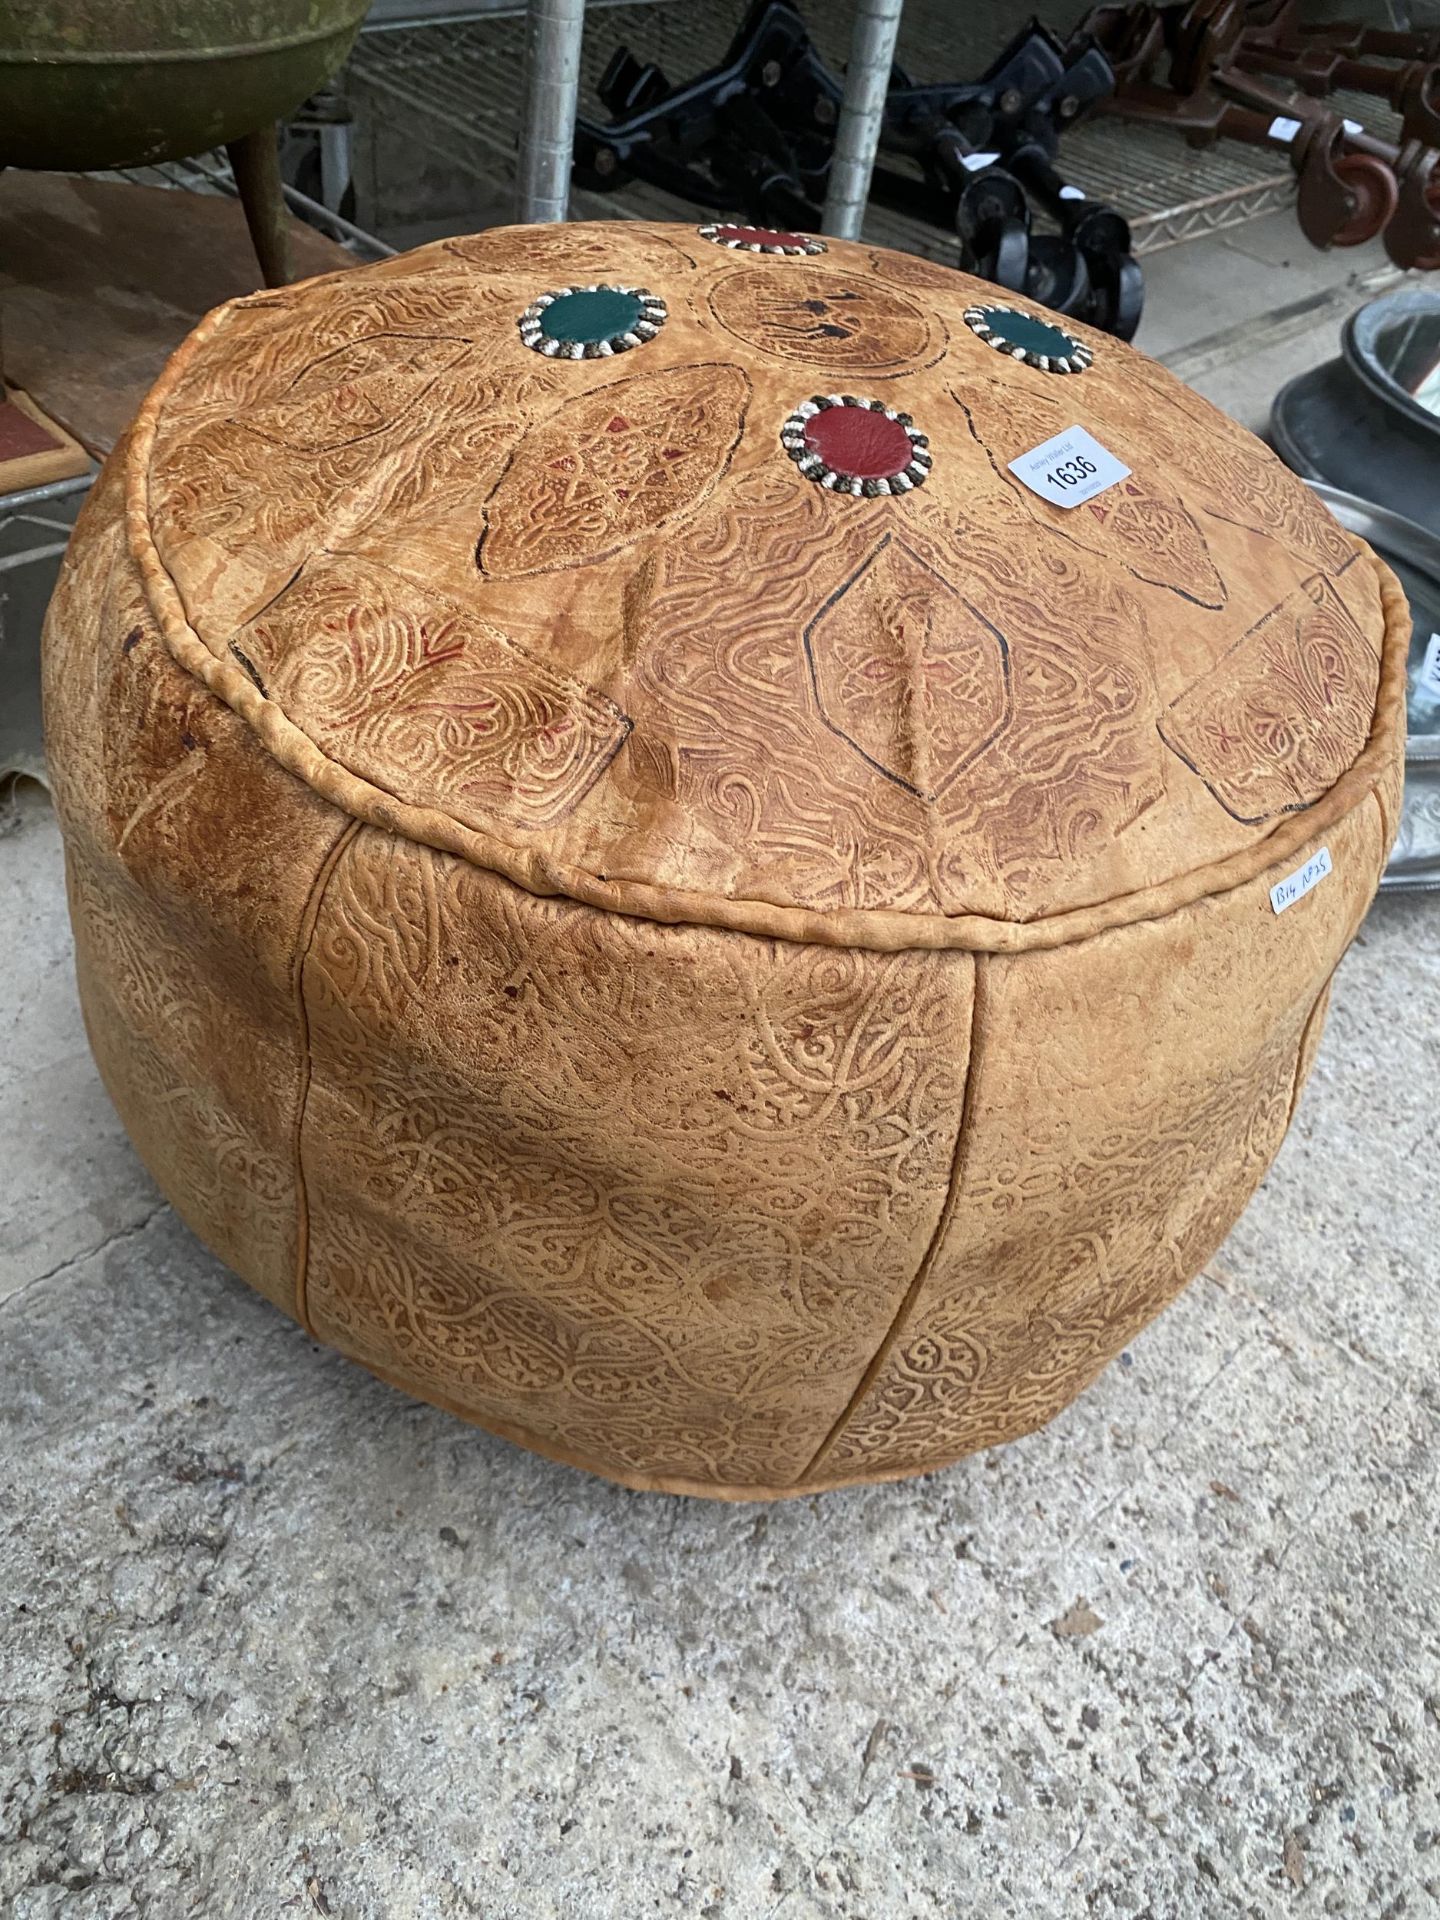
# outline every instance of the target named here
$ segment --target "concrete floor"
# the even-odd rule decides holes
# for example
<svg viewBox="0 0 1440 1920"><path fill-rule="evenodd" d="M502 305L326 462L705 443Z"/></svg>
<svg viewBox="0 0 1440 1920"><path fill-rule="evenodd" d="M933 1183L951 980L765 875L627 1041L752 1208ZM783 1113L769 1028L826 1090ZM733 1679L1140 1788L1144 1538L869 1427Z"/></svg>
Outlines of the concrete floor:
<svg viewBox="0 0 1440 1920"><path fill-rule="evenodd" d="M74 998L57 834L42 794L29 788L4 817L0 841L0 1125L7 1152L0 1202L0 1912L17 1920L543 1919L896 1920L901 1916L1416 1916L1440 1910L1440 1389L1431 1336L1440 1314L1440 1206L1434 1170L1440 896L1381 901L1342 968L1320 1061L1278 1164L1218 1259L1091 1392L1041 1435L927 1480L761 1509L631 1495L530 1457L412 1402L316 1346L213 1262L176 1221L134 1159L90 1065ZM1149 343L1255 425L1282 370L1326 356L1376 257L1310 255L1285 219L1152 262ZM1279 309L1283 337L1236 350L1234 326Z"/></svg>

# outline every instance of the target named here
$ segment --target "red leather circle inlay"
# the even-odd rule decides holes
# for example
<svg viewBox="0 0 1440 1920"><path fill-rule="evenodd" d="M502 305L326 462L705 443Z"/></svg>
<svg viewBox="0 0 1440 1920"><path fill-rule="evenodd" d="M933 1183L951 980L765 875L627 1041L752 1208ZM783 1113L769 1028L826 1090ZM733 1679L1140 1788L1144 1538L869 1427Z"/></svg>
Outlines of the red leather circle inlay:
<svg viewBox="0 0 1440 1920"><path fill-rule="evenodd" d="M727 223L718 225L715 230L717 239L730 241L742 246L805 248L807 244L806 236L793 232L781 230L773 230Z"/></svg>
<svg viewBox="0 0 1440 1920"><path fill-rule="evenodd" d="M884 414L863 407L833 406L813 415L805 424L804 435L807 446L833 471L862 480L891 478L905 471L911 460L914 448L903 425Z"/></svg>

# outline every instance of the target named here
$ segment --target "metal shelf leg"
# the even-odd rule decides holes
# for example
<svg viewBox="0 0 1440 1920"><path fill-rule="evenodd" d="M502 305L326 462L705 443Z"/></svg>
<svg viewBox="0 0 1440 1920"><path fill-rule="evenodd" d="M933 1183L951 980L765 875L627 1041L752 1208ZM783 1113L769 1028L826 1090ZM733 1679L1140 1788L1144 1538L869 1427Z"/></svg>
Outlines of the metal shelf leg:
<svg viewBox="0 0 1440 1920"><path fill-rule="evenodd" d="M567 217L583 26L584 0L528 0L526 12L525 91L517 186L517 218L526 223L563 221Z"/></svg>
<svg viewBox="0 0 1440 1920"><path fill-rule="evenodd" d="M865 210L904 0L861 0L854 27L822 225L825 233L839 238L858 239Z"/></svg>

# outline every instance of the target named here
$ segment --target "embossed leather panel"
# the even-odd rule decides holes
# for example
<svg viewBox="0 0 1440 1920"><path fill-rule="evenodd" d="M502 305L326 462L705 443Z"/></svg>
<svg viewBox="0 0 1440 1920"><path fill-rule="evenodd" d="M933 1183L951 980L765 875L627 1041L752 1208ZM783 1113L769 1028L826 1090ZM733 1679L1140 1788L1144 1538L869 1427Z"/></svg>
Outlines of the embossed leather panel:
<svg viewBox="0 0 1440 1920"><path fill-rule="evenodd" d="M817 914L846 939L870 935L835 912L925 921L915 939L948 945L955 920L1024 921L1162 890L1206 864L1258 855L1274 810L1241 806L1180 738L1175 703L1196 705L1253 629L1309 580L1336 583L1355 563L1356 545L1273 456L1129 347L1077 327L1095 362L1063 379L997 355L963 321L980 282L837 241L815 256L739 255L691 230L618 223L535 235L503 229L232 306L188 346L154 407L139 474L154 565L175 583L183 616L222 666L209 683L228 698L248 629L333 570L343 583L363 556L412 584L396 616L417 627L463 618L494 634L495 699L510 712L533 679L537 732L593 737L597 709L637 720L592 780L560 749L546 797L530 755L525 808L475 808L493 746L470 721L485 673L478 657L425 752L401 726L337 725L267 682L266 695L297 729L290 765L314 750L414 812L406 830L532 883L543 873L592 904L652 910L670 901L703 920L815 938ZM839 724L804 640L835 593L886 541L932 571L955 614L992 633L1009 666L1011 696L993 729L956 682L937 703L934 646L899 592L857 591L846 616L850 673L890 684L859 728ZM915 422L930 466L923 484L876 498L827 491L776 449L783 422L810 397L852 391ZM1324 730L1325 750L1293 757L1285 808L1313 806L1358 756L1369 733L1382 619L1373 589L1329 641L1339 657L1321 686L1294 675L1285 690L1297 727ZM541 358L519 331L533 301L607 283L656 295L666 316L656 335L608 358ZM1131 466L1132 478L1068 514L1032 496L1007 469L1010 460L1077 422ZM848 410L819 419L814 442L849 444L858 477L894 472L893 422ZM686 648L686 697L658 708L645 694ZM924 756L933 731L938 762L967 772L939 784L893 774ZM772 628L763 682L748 664L760 626ZM698 781L682 772L730 754L738 770ZM1063 706L1067 751L1057 763L1051 704ZM555 687L575 689L573 707L557 712ZM913 677L915 705L892 690Z"/></svg>

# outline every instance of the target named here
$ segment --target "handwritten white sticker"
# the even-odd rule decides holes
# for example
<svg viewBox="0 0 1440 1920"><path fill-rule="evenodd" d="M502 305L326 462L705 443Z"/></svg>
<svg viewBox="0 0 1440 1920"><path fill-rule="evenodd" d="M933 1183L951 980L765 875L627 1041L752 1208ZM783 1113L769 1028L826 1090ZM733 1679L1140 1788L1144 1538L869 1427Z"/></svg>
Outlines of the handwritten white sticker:
<svg viewBox="0 0 1440 1920"><path fill-rule="evenodd" d="M999 160L1000 156L998 152L977 152L962 156L962 164L968 171L976 172L994 164Z"/></svg>
<svg viewBox="0 0 1440 1920"><path fill-rule="evenodd" d="M1073 185L1067 184L1060 187L1058 196L1061 200L1072 201L1083 201L1086 197L1084 191Z"/></svg>
<svg viewBox="0 0 1440 1920"><path fill-rule="evenodd" d="M1131 470L1084 429L1076 424L1008 464L1010 469L1033 493L1059 507L1071 509L1091 499L1116 482L1130 476Z"/></svg>
<svg viewBox="0 0 1440 1920"><path fill-rule="evenodd" d="M1322 847L1302 866L1270 888L1270 898L1273 910L1278 915L1314 889L1334 869L1328 847Z"/></svg>
<svg viewBox="0 0 1440 1920"><path fill-rule="evenodd" d="M1268 130L1270 139L1286 144L1292 143L1300 131L1302 122L1290 117L1278 116L1272 120Z"/></svg>
<svg viewBox="0 0 1440 1920"><path fill-rule="evenodd" d="M1416 688L1440 698L1440 632L1431 632L1421 664L1416 673Z"/></svg>

